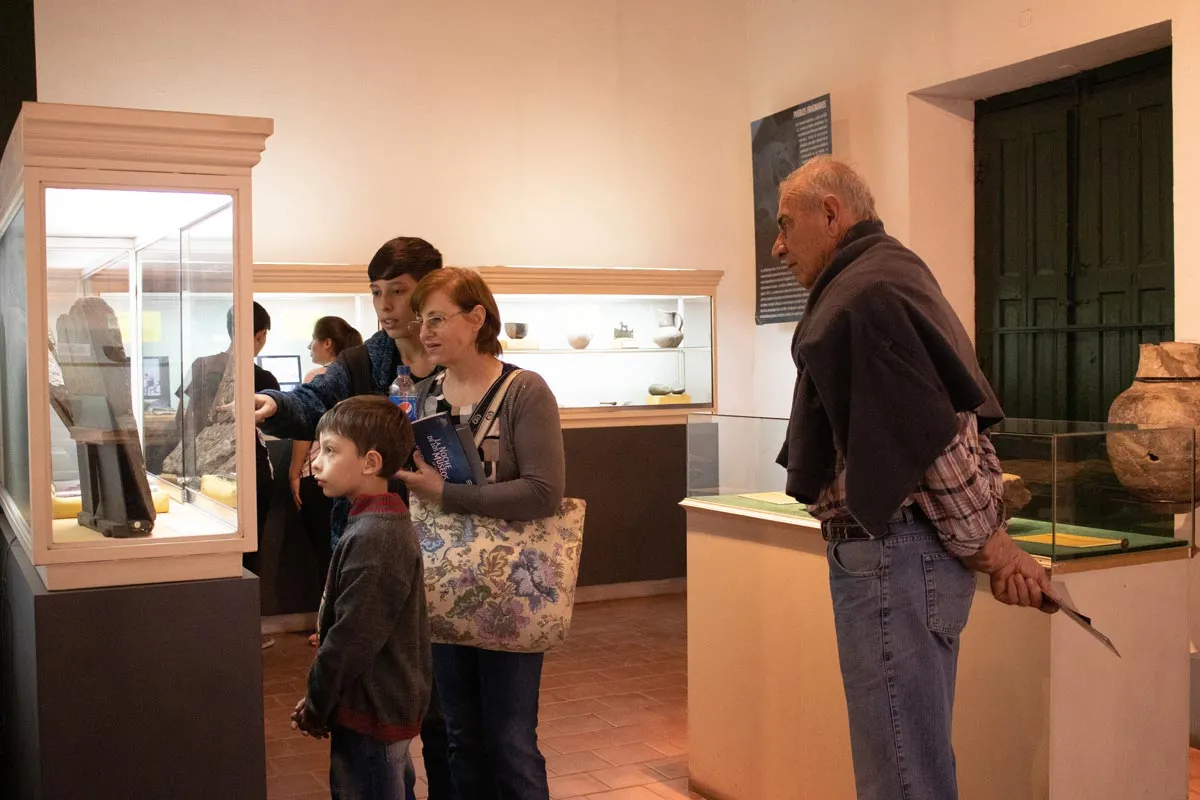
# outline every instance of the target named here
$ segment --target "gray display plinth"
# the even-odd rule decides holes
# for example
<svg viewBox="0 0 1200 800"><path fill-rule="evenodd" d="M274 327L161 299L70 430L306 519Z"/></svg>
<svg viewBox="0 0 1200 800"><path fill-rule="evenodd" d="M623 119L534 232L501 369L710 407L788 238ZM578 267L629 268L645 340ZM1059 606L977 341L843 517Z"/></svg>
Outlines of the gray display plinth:
<svg viewBox="0 0 1200 800"><path fill-rule="evenodd" d="M13 545L7 523L0 518L1 548L5 549L3 595L0 599L0 676L0 743L0 797L28 800L132 798L262 800L266 795L258 579L246 572L242 578L51 592L47 592L21 547Z"/></svg>

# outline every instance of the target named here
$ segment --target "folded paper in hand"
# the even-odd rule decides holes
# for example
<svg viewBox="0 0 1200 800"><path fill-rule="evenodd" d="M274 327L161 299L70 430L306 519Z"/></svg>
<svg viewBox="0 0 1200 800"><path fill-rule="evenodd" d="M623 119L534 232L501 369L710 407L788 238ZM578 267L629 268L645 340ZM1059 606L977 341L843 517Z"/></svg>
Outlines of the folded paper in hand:
<svg viewBox="0 0 1200 800"><path fill-rule="evenodd" d="M446 412L420 418L412 426L417 446L424 460L438 471L447 483L478 485L485 483L484 468L468 424L454 425Z"/></svg>
<svg viewBox="0 0 1200 800"><path fill-rule="evenodd" d="M1093 626L1090 617L1084 615L1076 609L1070 601L1065 588L1062 584L1055 584L1055 593L1044 592L1044 597L1059 608L1063 613L1120 658L1120 653L1110 639Z"/></svg>

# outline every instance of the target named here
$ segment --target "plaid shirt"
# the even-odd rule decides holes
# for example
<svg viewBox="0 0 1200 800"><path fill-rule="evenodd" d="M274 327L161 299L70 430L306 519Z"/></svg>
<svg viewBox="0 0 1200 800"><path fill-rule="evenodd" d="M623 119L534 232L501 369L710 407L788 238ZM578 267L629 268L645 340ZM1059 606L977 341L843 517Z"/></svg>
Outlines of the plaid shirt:
<svg viewBox="0 0 1200 800"><path fill-rule="evenodd" d="M989 437L979 432L974 412L958 413L958 431L955 437L929 468L921 483L904 505L915 502L934 525L947 551L958 557L966 557L978 551L992 533L1005 527L1002 468ZM839 454L832 479L807 511L821 521L852 517L845 503L845 477L844 464Z"/></svg>

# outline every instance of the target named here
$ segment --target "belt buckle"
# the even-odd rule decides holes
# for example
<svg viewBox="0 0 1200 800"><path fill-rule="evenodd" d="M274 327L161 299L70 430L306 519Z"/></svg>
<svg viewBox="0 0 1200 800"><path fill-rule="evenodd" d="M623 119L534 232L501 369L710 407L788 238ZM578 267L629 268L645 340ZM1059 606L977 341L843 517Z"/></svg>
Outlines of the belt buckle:
<svg viewBox="0 0 1200 800"><path fill-rule="evenodd" d="M821 527L823 540L828 541L873 540L879 538L855 521L839 521L835 520L823 523ZM836 535L836 531L851 533L851 535Z"/></svg>

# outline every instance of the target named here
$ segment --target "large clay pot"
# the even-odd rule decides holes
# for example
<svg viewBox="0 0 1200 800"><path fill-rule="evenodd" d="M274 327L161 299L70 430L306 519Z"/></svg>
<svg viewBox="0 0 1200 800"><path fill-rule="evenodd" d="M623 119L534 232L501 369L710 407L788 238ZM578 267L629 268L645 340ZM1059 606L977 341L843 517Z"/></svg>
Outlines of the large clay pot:
<svg viewBox="0 0 1200 800"><path fill-rule="evenodd" d="M1200 428L1200 344L1180 342L1140 345L1138 369L1133 384L1115 399L1109 410L1108 422L1171 428ZM1178 430L1147 430L1134 433L1111 432L1107 437L1109 456L1113 469L1121 483L1140 499L1191 507L1200 497L1200 487L1194 467L1192 448Z"/></svg>

